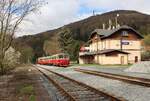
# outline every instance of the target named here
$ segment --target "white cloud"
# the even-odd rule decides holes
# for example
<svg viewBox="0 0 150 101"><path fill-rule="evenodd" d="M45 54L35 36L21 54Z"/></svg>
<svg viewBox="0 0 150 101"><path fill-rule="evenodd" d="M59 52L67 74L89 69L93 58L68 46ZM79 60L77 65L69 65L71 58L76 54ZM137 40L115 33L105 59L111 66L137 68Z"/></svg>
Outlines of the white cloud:
<svg viewBox="0 0 150 101"><path fill-rule="evenodd" d="M99 14L100 13L113 10L122 9L131 10L135 10L146 13L150 14L150 6L149 8L150 1L148 0L46 0L48 1L48 5L43 6L40 10L40 13L36 14L33 14L28 17L29 20L31 20L31 22L26 22L21 25L22 31L16 35L19 36L30 34L34 34L48 30L49 30L60 27L64 25L90 16L93 13L85 13L87 12L80 14L79 11L80 7L83 6L93 9L98 9L100 10Z"/></svg>
<svg viewBox="0 0 150 101"><path fill-rule="evenodd" d="M24 23L21 25L22 31L16 36L21 36L25 34L34 34L44 31L60 27L64 25L64 24L68 24L69 22L76 21L78 17L77 18L77 14L79 7L79 1L77 0L48 0L48 5L43 6L40 10L40 13L36 14L32 14L27 18L33 22L28 22Z"/></svg>

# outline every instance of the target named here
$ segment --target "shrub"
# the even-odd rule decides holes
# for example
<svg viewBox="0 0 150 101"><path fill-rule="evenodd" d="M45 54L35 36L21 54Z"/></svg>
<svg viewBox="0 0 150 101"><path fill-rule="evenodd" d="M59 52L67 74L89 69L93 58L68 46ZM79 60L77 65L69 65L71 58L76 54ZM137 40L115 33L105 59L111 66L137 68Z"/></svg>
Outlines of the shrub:
<svg viewBox="0 0 150 101"><path fill-rule="evenodd" d="M150 51L146 51L142 53L142 58L141 56L142 61L150 60Z"/></svg>

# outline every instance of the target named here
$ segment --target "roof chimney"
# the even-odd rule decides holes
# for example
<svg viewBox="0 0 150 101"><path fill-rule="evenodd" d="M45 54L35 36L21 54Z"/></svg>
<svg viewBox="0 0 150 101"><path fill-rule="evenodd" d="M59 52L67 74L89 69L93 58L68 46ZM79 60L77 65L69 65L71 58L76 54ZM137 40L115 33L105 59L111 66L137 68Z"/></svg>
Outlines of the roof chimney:
<svg viewBox="0 0 150 101"><path fill-rule="evenodd" d="M119 27L118 22L118 17L121 15L117 14L115 18L116 24L116 28L118 28Z"/></svg>
<svg viewBox="0 0 150 101"><path fill-rule="evenodd" d="M108 30L111 30L112 28L112 22L109 18L109 25Z"/></svg>
<svg viewBox="0 0 150 101"><path fill-rule="evenodd" d="M103 29L105 29L105 23L103 23Z"/></svg>

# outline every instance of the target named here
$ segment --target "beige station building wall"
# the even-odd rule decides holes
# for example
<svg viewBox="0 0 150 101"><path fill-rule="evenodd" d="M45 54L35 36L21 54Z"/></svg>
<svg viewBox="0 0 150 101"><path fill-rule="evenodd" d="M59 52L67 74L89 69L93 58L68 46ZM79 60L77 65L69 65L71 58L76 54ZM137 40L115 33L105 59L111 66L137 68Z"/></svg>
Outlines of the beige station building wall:
<svg viewBox="0 0 150 101"><path fill-rule="evenodd" d="M128 55L128 63L135 63L135 59L136 55L138 57L138 61L141 61L141 41L139 40L122 40L130 43L128 44L130 45L122 45L122 51L130 53ZM121 44L120 40L107 39L105 40L99 40L98 42L94 42L90 44L90 52L96 52L98 49L98 51L108 49L120 49L121 45L120 42ZM115 57L112 57L112 59L115 59ZM95 58L95 62L96 60L98 58ZM104 61L107 61L107 57L106 60ZM111 63L113 64L116 62ZM120 59L119 57L118 59Z"/></svg>
<svg viewBox="0 0 150 101"><path fill-rule="evenodd" d="M86 60L81 58L80 56L79 58L79 64L86 64Z"/></svg>
<svg viewBox="0 0 150 101"><path fill-rule="evenodd" d="M113 65L118 64L127 65L128 63L128 55L126 54L119 54L116 56L107 56L104 54L102 55L96 55L94 58L95 63L101 64L104 65L109 65L107 64ZM122 63L121 57L123 57L123 61Z"/></svg>
<svg viewBox="0 0 150 101"><path fill-rule="evenodd" d="M90 44L90 52L95 51L97 51L98 48L98 50L111 49L120 49L121 45L120 42L121 44L120 40L116 40L106 39L108 40L97 41L99 42L94 42ZM126 49L124 50L128 49L132 50L131 49L137 50L141 50L141 41L139 40L134 41L130 40L123 40L129 42L129 45L122 45L122 49Z"/></svg>

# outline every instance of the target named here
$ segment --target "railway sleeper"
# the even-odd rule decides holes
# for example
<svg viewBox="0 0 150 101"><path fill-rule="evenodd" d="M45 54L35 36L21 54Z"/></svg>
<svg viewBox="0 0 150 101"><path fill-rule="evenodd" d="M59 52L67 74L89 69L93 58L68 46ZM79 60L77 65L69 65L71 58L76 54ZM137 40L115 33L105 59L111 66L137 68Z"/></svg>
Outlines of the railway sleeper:
<svg viewBox="0 0 150 101"><path fill-rule="evenodd" d="M72 90L76 90L87 91L88 89L81 87L74 86L66 85L64 86L63 84L62 87L66 88L64 89Z"/></svg>
<svg viewBox="0 0 150 101"><path fill-rule="evenodd" d="M67 97L69 96L59 96L58 99L58 101L69 101L71 100Z"/></svg>
<svg viewBox="0 0 150 101"><path fill-rule="evenodd" d="M86 90L84 89L64 89L68 92L80 92L81 91L82 92Z"/></svg>
<svg viewBox="0 0 150 101"><path fill-rule="evenodd" d="M81 95L79 94L75 95L71 95L74 96L76 98L95 98L98 97L96 98L102 97L100 95L96 95L84 94Z"/></svg>
<svg viewBox="0 0 150 101"><path fill-rule="evenodd" d="M75 93L86 94L97 94L94 92L89 91L85 90L87 91L78 91ZM74 92L73 91L73 93L74 93Z"/></svg>
<svg viewBox="0 0 150 101"><path fill-rule="evenodd" d="M56 94L57 98L61 101L66 101L68 98L68 101L70 101L68 95L67 95L63 92L57 92Z"/></svg>
<svg viewBox="0 0 150 101"><path fill-rule="evenodd" d="M75 84L71 82L70 81L66 82L59 81L59 83L61 83L63 85L69 85L74 86Z"/></svg>
<svg viewBox="0 0 150 101"><path fill-rule="evenodd" d="M78 98L80 99L76 98L77 101L113 101L111 99L103 97L92 97L94 98L88 97L90 98L86 97L87 98L83 97L85 98Z"/></svg>

